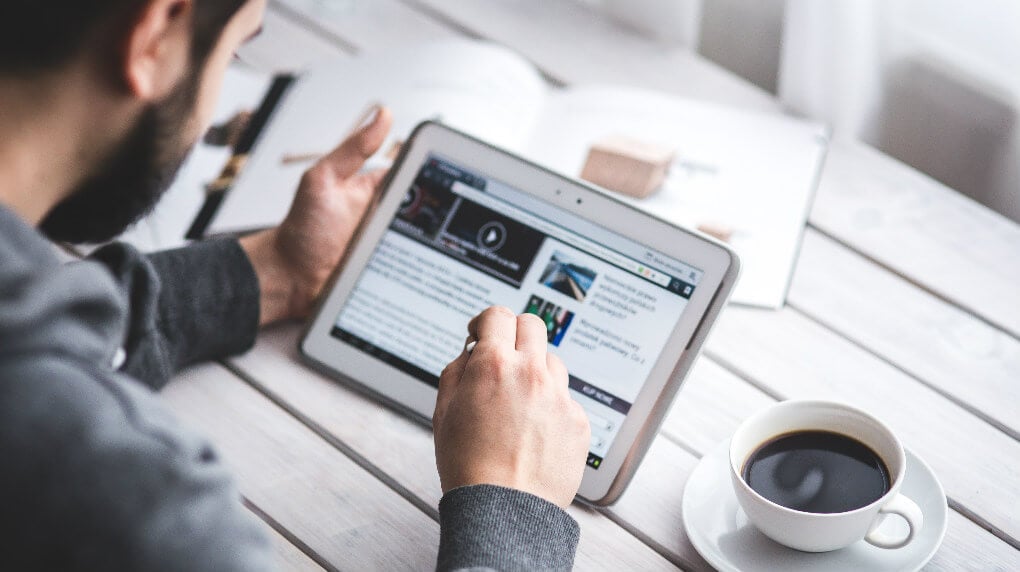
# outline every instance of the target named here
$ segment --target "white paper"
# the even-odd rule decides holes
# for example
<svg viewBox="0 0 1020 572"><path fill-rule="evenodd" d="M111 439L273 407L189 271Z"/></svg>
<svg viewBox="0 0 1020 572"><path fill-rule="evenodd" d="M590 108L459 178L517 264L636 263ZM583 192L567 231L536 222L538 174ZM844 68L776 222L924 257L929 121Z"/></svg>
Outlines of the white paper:
<svg viewBox="0 0 1020 572"><path fill-rule="evenodd" d="M282 221L293 199L300 177L313 161L287 165L281 163L285 155L322 154L331 150L347 135L368 106L377 101L388 106L395 116L391 136L378 154L383 156L395 140L405 140L420 121L439 118L446 124L509 149L520 150L547 92L546 84L532 66L509 50L468 40L449 40L348 60L338 60L310 70L294 86L260 138L249 161L211 223L208 234L230 233L273 226ZM381 158L369 162L369 167L383 165Z"/></svg>
<svg viewBox="0 0 1020 572"><path fill-rule="evenodd" d="M607 136L624 135L640 140L674 146L678 155L661 190L646 199L634 199L617 193L613 195L661 218L691 229L706 223L724 224L736 231L729 242L740 257L743 271L731 300L738 303L775 308L783 304L827 144L826 129L820 125L780 116L750 112L628 88L591 86L572 89L550 97L529 143L525 145L526 154L534 161L573 177L579 177L591 144Z"/></svg>
<svg viewBox="0 0 1020 572"><path fill-rule="evenodd" d="M743 271L733 296L733 302L776 309L783 304L827 144L827 130L818 124L621 87L592 86L552 92L530 64L506 48L467 40L451 40L334 62L312 70L294 87L266 128L248 163L209 227L209 234L238 232L277 225L287 212L302 174L313 162L282 165L283 155L327 153L348 133L369 104L380 101L394 110L394 131L379 153L384 154L396 139L404 140L419 121L439 117L447 124L512 151L569 176L578 177L591 143L616 134L675 147L678 156L661 191L644 200L617 196L661 218L692 229L704 223L725 225L735 231L729 242L740 256ZM381 157L375 157L368 165L383 166Z"/></svg>

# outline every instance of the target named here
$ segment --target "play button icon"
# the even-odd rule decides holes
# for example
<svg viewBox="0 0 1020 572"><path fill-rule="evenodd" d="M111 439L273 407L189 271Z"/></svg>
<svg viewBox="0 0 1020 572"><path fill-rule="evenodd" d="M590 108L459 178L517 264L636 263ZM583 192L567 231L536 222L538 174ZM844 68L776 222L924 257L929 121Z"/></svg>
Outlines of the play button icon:
<svg viewBox="0 0 1020 572"><path fill-rule="evenodd" d="M480 228L477 237L477 244L481 249L489 251L495 251L502 247L506 241L507 233L505 226L501 223L497 221L493 221L487 223Z"/></svg>

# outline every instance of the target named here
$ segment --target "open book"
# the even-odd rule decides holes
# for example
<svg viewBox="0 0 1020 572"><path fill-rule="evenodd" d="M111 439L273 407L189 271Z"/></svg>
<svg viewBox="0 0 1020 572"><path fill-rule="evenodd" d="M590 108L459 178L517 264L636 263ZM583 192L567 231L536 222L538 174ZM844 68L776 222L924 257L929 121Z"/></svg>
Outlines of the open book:
<svg viewBox="0 0 1020 572"><path fill-rule="evenodd" d="M672 146L677 156L661 189L644 200L615 195L659 217L687 227L725 226L733 231L727 239L742 259L743 272L733 297L734 302L775 308L783 303L827 145L827 131L822 126L777 115L762 114L622 87L586 86L567 89L551 88L532 64L505 48L467 40L450 40L333 62L313 69L300 77L287 92L259 137L247 163L210 222L205 234L235 233L276 225L285 216L302 173L321 155L331 150L349 132L370 103L381 102L393 110L395 121L391 138L368 166L385 166L386 156L422 120L435 119L569 176L579 177L591 145L616 135Z"/></svg>

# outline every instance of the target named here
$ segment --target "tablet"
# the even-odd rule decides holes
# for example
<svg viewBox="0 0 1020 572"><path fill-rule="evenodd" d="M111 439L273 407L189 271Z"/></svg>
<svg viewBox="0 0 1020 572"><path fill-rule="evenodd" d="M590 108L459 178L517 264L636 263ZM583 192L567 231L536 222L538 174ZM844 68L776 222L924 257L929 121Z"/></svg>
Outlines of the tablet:
<svg viewBox="0 0 1020 572"><path fill-rule="evenodd" d="M606 506L618 499L644 456L738 275L738 258L724 244L643 213L588 185L564 177L442 125L426 121L415 130L383 185L371 214L367 216L300 343L301 354L313 365L423 422L431 423L440 371L463 351L468 320L493 304L539 315L548 326L548 349L563 360L569 372L569 391L589 415L592 434L586 469L578 496L589 503Z"/></svg>

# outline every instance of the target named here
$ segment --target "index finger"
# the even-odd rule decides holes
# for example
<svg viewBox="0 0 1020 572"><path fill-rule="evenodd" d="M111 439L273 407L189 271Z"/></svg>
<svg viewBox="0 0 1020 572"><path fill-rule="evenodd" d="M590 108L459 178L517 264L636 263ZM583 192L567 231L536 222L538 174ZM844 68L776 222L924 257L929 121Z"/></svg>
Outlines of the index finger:
<svg viewBox="0 0 1020 572"><path fill-rule="evenodd" d="M535 314L526 313L518 316L517 321L516 349L528 353L538 355L544 355L547 349L549 334L548 326L545 320Z"/></svg>
<svg viewBox="0 0 1020 572"><path fill-rule="evenodd" d="M329 168L334 176L340 179L347 179L357 174L367 160L379 150L390 130L392 123L392 114L386 107L378 106L371 122L352 133L334 150L320 160L320 164Z"/></svg>
<svg viewBox="0 0 1020 572"><path fill-rule="evenodd" d="M481 344L509 345L510 349L516 347L517 332L517 315L507 308L499 306L494 306L485 310L469 322L468 329L470 335Z"/></svg>

